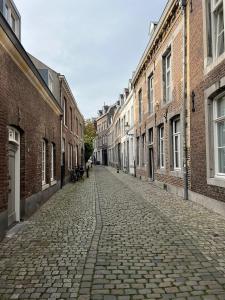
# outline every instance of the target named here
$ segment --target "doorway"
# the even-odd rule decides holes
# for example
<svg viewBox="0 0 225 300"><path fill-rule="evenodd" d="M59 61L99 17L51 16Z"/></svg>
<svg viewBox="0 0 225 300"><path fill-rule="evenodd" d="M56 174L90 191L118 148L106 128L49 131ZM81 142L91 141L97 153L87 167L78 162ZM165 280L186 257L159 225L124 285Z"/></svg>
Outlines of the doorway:
<svg viewBox="0 0 225 300"><path fill-rule="evenodd" d="M20 134L15 128L11 127L9 129L9 133L8 156L8 226L12 225L16 222L20 222Z"/></svg>

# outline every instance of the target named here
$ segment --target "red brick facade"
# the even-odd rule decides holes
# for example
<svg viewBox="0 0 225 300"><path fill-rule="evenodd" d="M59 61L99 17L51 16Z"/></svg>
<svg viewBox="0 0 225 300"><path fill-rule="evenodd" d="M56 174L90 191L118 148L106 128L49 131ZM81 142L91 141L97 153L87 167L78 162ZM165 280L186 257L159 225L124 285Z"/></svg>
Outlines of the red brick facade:
<svg viewBox="0 0 225 300"><path fill-rule="evenodd" d="M20 218L31 213L56 190L59 188L61 176L60 163L55 163L54 186L50 179L51 152L50 148L53 142L55 146L55 161L60 162L61 150L61 125L60 117L62 111L59 105L49 91L33 66L29 58L19 43L15 44L13 33L6 28L9 32L9 39L0 26L2 37L0 40L0 80L1 84L0 93L0 136L1 140L0 155L0 234L7 226L8 186L8 148L9 144L8 139L8 126L16 128L20 134ZM44 138L46 142L46 184L50 184L44 191L42 185L42 152L41 143Z"/></svg>
<svg viewBox="0 0 225 300"><path fill-rule="evenodd" d="M190 47L189 54L190 76L190 93L194 92L195 111L191 113L190 123L191 141L191 149L190 153L191 163L191 190L206 196L225 202L225 188L210 184L207 184L207 155L206 151L207 147L207 142L206 138L209 133L206 127L206 122L207 116L205 112L207 101L205 93L209 87L219 84L214 92L215 94L220 91L223 91L225 87L220 81L225 75L225 59L221 60L221 62L212 67L208 65L211 70L207 70L208 66L204 65L206 54L204 50L204 46L206 38L204 30L205 23L203 2L202 0L198 0L193 2L192 10L189 15L189 43Z"/></svg>

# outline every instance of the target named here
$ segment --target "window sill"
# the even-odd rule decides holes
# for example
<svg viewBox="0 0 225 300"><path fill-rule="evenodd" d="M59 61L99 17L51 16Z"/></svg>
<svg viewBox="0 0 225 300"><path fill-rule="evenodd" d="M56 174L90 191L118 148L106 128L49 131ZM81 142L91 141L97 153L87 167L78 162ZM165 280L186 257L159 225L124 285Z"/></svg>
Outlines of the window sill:
<svg viewBox="0 0 225 300"><path fill-rule="evenodd" d="M181 170L182 169L179 169L175 170L171 170L170 173L172 176L182 178L183 174Z"/></svg>
<svg viewBox="0 0 225 300"><path fill-rule="evenodd" d="M164 175L166 172L165 168L160 168L156 170L156 173Z"/></svg>
<svg viewBox="0 0 225 300"><path fill-rule="evenodd" d="M43 191L49 188L49 184L42 184L42 191Z"/></svg>
<svg viewBox="0 0 225 300"><path fill-rule="evenodd" d="M216 58L211 58L213 59L207 58L205 64L205 68L204 72L206 76L209 72L210 72L217 66L225 59L225 53L223 53L223 54Z"/></svg>
<svg viewBox="0 0 225 300"><path fill-rule="evenodd" d="M51 180L51 186L53 186L57 184L57 180Z"/></svg>
<svg viewBox="0 0 225 300"><path fill-rule="evenodd" d="M212 185L221 187L225 188L225 177L217 178L219 177L215 177L213 178L209 178L207 179L207 183L208 185Z"/></svg>

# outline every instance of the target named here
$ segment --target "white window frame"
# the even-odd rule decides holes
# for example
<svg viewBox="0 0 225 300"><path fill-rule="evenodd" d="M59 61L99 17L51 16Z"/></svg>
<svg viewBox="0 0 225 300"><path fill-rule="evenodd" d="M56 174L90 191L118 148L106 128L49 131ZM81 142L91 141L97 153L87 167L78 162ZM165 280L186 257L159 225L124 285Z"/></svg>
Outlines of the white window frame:
<svg viewBox="0 0 225 300"><path fill-rule="evenodd" d="M54 170L55 166L55 161L54 152L55 146L52 142L51 144L51 181L54 181L55 177L54 179L55 168Z"/></svg>
<svg viewBox="0 0 225 300"><path fill-rule="evenodd" d="M218 0L216 4L216 0L204 0L205 4L205 21L206 27L205 31L206 41L207 57L213 59L213 60L217 59L222 55L225 53L225 21L224 6L225 8L224 0ZM223 31L221 31L219 35L218 33L219 19L217 16L219 15L219 10L220 12L222 8L223 12ZM223 51L220 55L218 52L219 46L218 48L218 43L219 39L218 38L222 33L224 37L224 46ZM209 39L210 37L211 50L211 54L208 53L209 47L208 49L209 43ZM211 11L208 11L208 4L210 5Z"/></svg>
<svg viewBox="0 0 225 300"><path fill-rule="evenodd" d="M149 114L153 114L154 110L154 90L153 85L154 77L152 73L148 78L148 110Z"/></svg>
<svg viewBox="0 0 225 300"><path fill-rule="evenodd" d="M142 119L143 115L142 117L142 112L143 98L142 90L141 88L138 92L138 102L139 116L139 123L141 123Z"/></svg>
<svg viewBox="0 0 225 300"><path fill-rule="evenodd" d="M172 59L171 49L169 48L167 53L163 56L163 66L164 88L164 102L166 103L170 102L172 97L171 98L172 79L171 63ZM169 81L167 80L168 76L169 73ZM168 61L168 57L169 59L169 64Z"/></svg>
<svg viewBox="0 0 225 300"><path fill-rule="evenodd" d="M176 131L176 123L179 122L181 127L181 125L180 118L175 118L172 122L172 142L173 160L173 166L174 170L181 170L181 133L180 131ZM178 151L176 151L175 152L176 138L178 141ZM176 152L178 153L178 165L176 165Z"/></svg>
<svg viewBox="0 0 225 300"><path fill-rule="evenodd" d="M214 160L215 174L215 178L224 178L225 180L225 173L220 173L219 170L219 157L218 152L219 148L225 148L225 146L219 147L218 142L218 124L221 123L225 122L225 115L221 117L219 117L217 116L218 112L218 106L217 104L219 99L225 97L225 95L221 95L217 97L216 97L213 102L213 122L214 140L214 154L215 162Z"/></svg>
<svg viewBox="0 0 225 300"><path fill-rule="evenodd" d="M48 85L51 92L53 92L53 80L52 76L50 72L48 72Z"/></svg>
<svg viewBox="0 0 225 300"><path fill-rule="evenodd" d="M164 169L165 167L165 150L164 135L165 131L164 133L164 125L161 125L159 128L159 163L160 169Z"/></svg>
<svg viewBox="0 0 225 300"><path fill-rule="evenodd" d="M43 138L42 140L42 185L45 185L46 183L46 142Z"/></svg>

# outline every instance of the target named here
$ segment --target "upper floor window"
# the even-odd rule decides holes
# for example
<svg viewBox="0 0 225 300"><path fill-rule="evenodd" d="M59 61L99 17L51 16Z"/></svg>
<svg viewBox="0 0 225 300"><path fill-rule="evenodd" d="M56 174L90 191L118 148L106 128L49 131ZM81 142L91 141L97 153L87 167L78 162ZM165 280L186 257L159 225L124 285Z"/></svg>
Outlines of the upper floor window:
<svg viewBox="0 0 225 300"><path fill-rule="evenodd" d="M148 109L150 114L154 113L153 112L153 75L150 75L148 78Z"/></svg>
<svg viewBox="0 0 225 300"><path fill-rule="evenodd" d="M169 48L166 52L164 56L163 57L163 90L164 96L163 94L164 102L168 103L167 102L171 101L171 48Z"/></svg>
<svg viewBox="0 0 225 300"><path fill-rule="evenodd" d="M67 125L67 102L65 98L64 97L63 108L63 115L64 125L68 126Z"/></svg>
<svg viewBox="0 0 225 300"><path fill-rule="evenodd" d="M173 166L174 170L182 168L181 167L181 145L180 138L181 134L180 129L180 119L178 118L176 118L172 120L172 144L173 162Z"/></svg>
<svg viewBox="0 0 225 300"><path fill-rule="evenodd" d="M224 4L224 0L206 0L206 21L207 43L207 57L210 58L215 58L220 56L225 51L224 38Z"/></svg>
<svg viewBox="0 0 225 300"><path fill-rule="evenodd" d="M139 109L139 122L143 121L142 120L142 89L140 89L138 93L138 97Z"/></svg>
<svg viewBox="0 0 225 300"><path fill-rule="evenodd" d="M48 74L48 85L51 92L53 92L53 79L49 71Z"/></svg>
<svg viewBox="0 0 225 300"><path fill-rule="evenodd" d="M214 111L213 115L214 125L214 144L215 150L214 148L215 164L215 175L218 176L225 176L225 96L224 96L214 100L213 111Z"/></svg>
<svg viewBox="0 0 225 300"><path fill-rule="evenodd" d="M148 131L148 140L150 145L153 145L153 128L150 128Z"/></svg>
<svg viewBox="0 0 225 300"><path fill-rule="evenodd" d="M16 8L14 3L12 1L6 0L5 3L3 14L4 14L5 18L15 34L16 34L19 39L20 39L20 16Z"/></svg>
<svg viewBox="0 0 225 300"><path fill-rule="evenodd" d="M70 129L72 132L73 128L73 116L72 109L70 106Z"/></svg>

